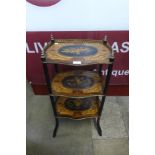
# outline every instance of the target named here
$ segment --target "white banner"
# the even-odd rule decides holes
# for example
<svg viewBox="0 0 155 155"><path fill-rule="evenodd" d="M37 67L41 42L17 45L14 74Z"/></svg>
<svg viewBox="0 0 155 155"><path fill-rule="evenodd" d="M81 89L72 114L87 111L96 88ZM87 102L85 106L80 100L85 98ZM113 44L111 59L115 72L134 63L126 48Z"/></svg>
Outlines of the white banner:
<svg viewBox="0 0 155 155"><path fill-rule="evenodd" d="M50 6L42 7L44 6L39 6L32 4L33 0L29 0L29 2L26 2L27 14L26 20L27 26L26 24L27 31L87 31L96 30L94 31L101 30L128 30L128 0L61 0L55 4Z"/></svg>

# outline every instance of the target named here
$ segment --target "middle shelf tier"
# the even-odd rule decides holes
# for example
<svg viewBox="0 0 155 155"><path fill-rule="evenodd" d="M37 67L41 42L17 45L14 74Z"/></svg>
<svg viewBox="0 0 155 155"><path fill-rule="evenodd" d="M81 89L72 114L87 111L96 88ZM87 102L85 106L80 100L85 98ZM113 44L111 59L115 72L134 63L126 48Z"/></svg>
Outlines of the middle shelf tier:
<svg viewBox="0 0 155 155"><path fill-rule="evenodd" d="M52 95L57 96L76 97L80 97L99 96L103 96L104 81L102 79L98 74L98 73L91 71L69 71L71 72L58 73L53 79L51 85L52 91Z"/></svg>

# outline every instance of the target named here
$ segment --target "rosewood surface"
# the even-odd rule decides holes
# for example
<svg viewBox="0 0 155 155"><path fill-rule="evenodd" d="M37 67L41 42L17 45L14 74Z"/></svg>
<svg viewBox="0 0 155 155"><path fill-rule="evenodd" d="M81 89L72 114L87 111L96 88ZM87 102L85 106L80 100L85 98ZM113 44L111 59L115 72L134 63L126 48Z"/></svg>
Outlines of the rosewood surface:
<svg viewBox="0 0 155 155"><path fill-rule="evenodd" d="M58 117L67 117L75 119L79 119L91 117L97 117L98 113L99 105L99 99L95 97L87 98L73 98L59 97L56 103L56 110L58 114Z"/></svg>
<svg viewBox="0 0 155 155"><path fill-rule="evenodd" d="M89 71L69 71L71 72L58 73L53 79L51 85L53 95L58 96L78 97L98 96L103 95L103 92L104 82L98 74L98 73L93 72Z"/></svg>
<svg viewBox="0 0 155 155"><path fill-rule="evenodd" d="M113 57L111 47L107 44L103 44L105 43L101 40L91 40L73 39L67 39L65 40L55 40L54 44L49 45L51 44L49 43L45 48L46 62L48 63L63 64L77 66L81 65L100 64L110 64L109 58Z"/></svg>

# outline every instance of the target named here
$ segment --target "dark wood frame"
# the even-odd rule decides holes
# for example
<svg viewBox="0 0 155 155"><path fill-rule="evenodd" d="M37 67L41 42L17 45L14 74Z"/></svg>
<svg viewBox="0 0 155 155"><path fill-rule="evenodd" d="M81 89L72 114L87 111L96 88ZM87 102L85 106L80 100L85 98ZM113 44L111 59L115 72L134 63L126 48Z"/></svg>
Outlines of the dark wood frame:
<svg viewBox="0 0 155 155"><path fill-rule="evenodd" d="M47 84L48 90L50 97L52 108L54 113L55 121L55 127L53 133L53 137L57 136L56 135L59 124L59 122L56 110L56 96L55 98L52 94L51 82L50 81L48 69L48 61L47 63L46 58L45 51L46 51L48 47L52 46L55 42L55 41L52 35L51 38L51 39L44 48L41 54L41 59L43 66L44 73L46 82ZM109 45L107 41L107 38L106 35L103 41L103 45L108 47L111 52L111 58L110 56L109 61L110 63L108 65L108 72L106 76L105 84L103 90L103 94L102 99L100 104L97 119L95 116L94 118L97 130L99 135L102 136L102 130L100 126L100 120L104 105L106 97L108 87L110 80L112 70L114 61L114 54L111 47ZM101 77L102 75L102 64L99 64L98 67L98 73ZM58 64L54 64L54 67L57 74L58 72ZM89 63L88 65L90 65Z"/></svg>

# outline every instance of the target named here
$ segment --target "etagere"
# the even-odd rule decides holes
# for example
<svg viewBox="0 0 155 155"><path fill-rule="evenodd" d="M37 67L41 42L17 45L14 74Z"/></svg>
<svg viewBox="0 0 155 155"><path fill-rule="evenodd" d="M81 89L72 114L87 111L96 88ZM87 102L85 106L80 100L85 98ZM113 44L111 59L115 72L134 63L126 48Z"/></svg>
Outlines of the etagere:
<svg viewBox="0 0 155 155"><path fill-rule="evenodd" d="M100 125L100 119L102 112L106 96L107 90L111 75L113 65L114 61L114 54L111 47L107 41L106 35L103 40L78 39L67 39L59 40L61 39L55 40L51 35L51 39L44 48L41 54L41 59L50 98L55 118L55 127L53 133L53 137L57 136L56 135L59 124L59 119L63 117L75 119L76 120L88 118L94 118L95 120L97 130L99 135L102 136L102 131ZM75 66L98 65L98 72L92 71L76 70L64 72L58 72L58 65L62 65L60 64ZM48 69L48 64L53 64L56 72L56 75L50 80ZM105 80L102 79L102 67L104 63L108 66L108 70Z"/></svg>

